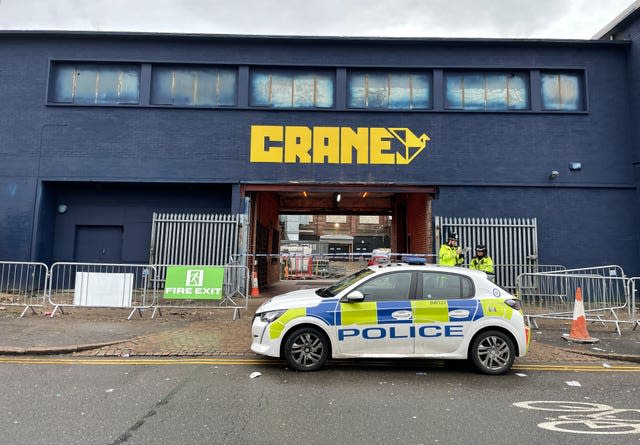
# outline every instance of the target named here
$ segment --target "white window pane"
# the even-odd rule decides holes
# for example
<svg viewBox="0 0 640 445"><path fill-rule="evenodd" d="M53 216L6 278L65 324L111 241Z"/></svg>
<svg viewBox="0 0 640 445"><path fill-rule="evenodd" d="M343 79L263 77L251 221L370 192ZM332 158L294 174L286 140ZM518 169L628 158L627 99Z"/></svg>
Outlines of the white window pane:
<svg viewBox="0 0 640 445"><path fill-rule="evenodd" d="M229 106L236 105L237 101L237 70L233 69L221 69L219 72L219 77L217 89L218 105L222 105Z"/></svg>
<svg viewBox="0 0 640 445"><path fill-rule="evenodd" d="M57 64L52 67L51 73L53 81L51 85L50 100L57 103L73 103L73 88L74 78L76 74L75 66L66 64Z"/></svg>
<svg viewBox="0 0 640 445"><path fill-rule="evenodd" d="M272 74L271 91L271 105L274 107L292 107L292 76L288 75L284 75L277 73Z"/></svg>
<svg viewBox="0 0 640 445"><path fill-rule="evenodd" d="M252 74L251 91L251 105L258 106L268 106L271 102L271 97L270 93L271 89L271 78L270 74L263 72L256 72Z"/></svg>
<svg viewBox="0 0 640 445"><path fill-rule="evenodd" d="M507 76L504 74L487 73L485 77L486 81L486 110L507 110Z"/></svg>
<svg viewBox="0 0 640 445"><path fill-rule="evenodd" d="M335 98L334 89L334 79L333 75L328 74L324 75L318 75L316 79L316 107L321 108L334 108L334 96Z"/></svg>
<svg viewBox="0 0 640 445"><path fill-rule="evenodd" d="M405 73L400 74L389 74L389 81L390 88L389 97L389 109L411 109L411 103L410 76Z"/></svg>
<svg viewBox="0 0 640 445"><path fill-rule="evenodd" d="M388 74L369 73L367 76L367 108L388 108Z"/></svg>
<svg viewBox="0 0 640 445"><path fill-rule="evenodd" d="M521 74L508 74L508 97L509 109L515 109L520 110L529 108L529 99L528 76Z"/></svg>
<svg viewBox="0 0 640 445"><path fill-rule="evenodd" d="M313 107L315 103L315 76L312 74L299 74L293 77L293 103L294 107L307 108Z"/></svg>
<svg viewBox="0 0 640 445"><path fill-rule="evenodd" d="M198 70L197 72L195 88L195 97L194 106L217 106L217 93L218 75L217 70L211 69L203 69Z"/></svg>
<svg viewBox="0 0 640 445"><path fill-rule="evenodd" d="M96 65L84 65L82 66L78 66L76 70L76 82L74 99L74 103L81 104L96 104L96 91L97 69Z"/></svg>
<svg viewBox="0 0 640 445"><path fill-rule="evenodd" d="M431 96L430 92L431 86L431 76L426 74L411 74L412 92L412 98L411 102L412 108L418 108L422 109L431 108Z"/></svg>
<svg viewBox="0 0 640 445"><path fill-rule="evenodd" d="M153 67L152 74L151 97L151 103L156 104L166 104L168 105L173 103L173 92L172 88L173 80L173 70L166 67Z"/></svg>
<svg viewBox="0 0 640 445"><path fill-rule="evenodd" d="M347 219L346 215L327 215L326 218L326 222L329 223L346 223Z"/></svg>
<svg viewBox="0 0 640 445"><path fill-rule="evenodd" d="M485 99L484 76L481 74L465 74L463 80L464 84L463 101L463 108L466 110L483 110L485 106Z"/></svg>
<svg viewBox="0 0 640 445"><path fill-rule="evenodd" d="M96 86L97 90L96 101L97 104L117 104L119 97L119 84L120 70L106 67L100 67L98 71Z"/></svg>
<svg viewBox="0 0 640 445"><path fill-rule="evenodd" d="M580 83L578 77L579 76L562 74L560 77L560 89L562 109L567 110L577 110L582 108L581 101Z"/></svg>
<svg viewBox="0 0 640 445"><path fill-rule="evenodd" d="M462 85L462 75L456 74L447 74L445 78L445 87L446 91L445 98L445 109L462 109L463 107L462 92L463 94Z"/></svg>
<svg viewBox="0 0 640 445"><path fill-rule="evenodd" d="M196 72L189 70L175 69L174 96L173 105L194 105L194 89L196 78Z"/></svg>
<svg viewBox="0 0 640 445"><path fill-rule="evenodd" d="M119 81L120 83L119 103L124 104L139 104L140 80L140 73L138 68L125 68L121 73Z"/></svg>
<svg viewBox="0 0 640 445"><path fill-rule="evenodd" d="M349 76L348 108L365 108L366 106L365 73L354 73Z"/></svg>
<svg viewBox="0 0 640 445"><path fill-rule="evenodd" d="M556 74L542 74L541 78L542 90L542 101L543 109L552 110L558 110L561 108L560 97L560 93L559 76Z"/></svg>

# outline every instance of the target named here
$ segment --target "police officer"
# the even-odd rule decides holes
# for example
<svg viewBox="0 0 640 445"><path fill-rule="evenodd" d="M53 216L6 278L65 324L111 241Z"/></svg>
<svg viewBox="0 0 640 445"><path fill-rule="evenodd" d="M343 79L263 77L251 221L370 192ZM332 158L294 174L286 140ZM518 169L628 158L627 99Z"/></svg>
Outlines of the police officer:
<svg viewBox="0 0 640 445"><path fill-rule="evenodd" d="M478 244L476 247L476 254L472 259L470 263L470 269L482 271L493 276L494 272L494 266L493 261L491 257L487 255L487 250L486 246L482 244Z"/></svg>
<svg viewBox="0 0 640 445"><path fill-rule="evenodd" d="M446 266L461 266L464 262L464 257L462 253L462 248L458 246L458 236L455 232L450 232L447 239L447 243L441 245L439 252L439 264Z"/></svg>

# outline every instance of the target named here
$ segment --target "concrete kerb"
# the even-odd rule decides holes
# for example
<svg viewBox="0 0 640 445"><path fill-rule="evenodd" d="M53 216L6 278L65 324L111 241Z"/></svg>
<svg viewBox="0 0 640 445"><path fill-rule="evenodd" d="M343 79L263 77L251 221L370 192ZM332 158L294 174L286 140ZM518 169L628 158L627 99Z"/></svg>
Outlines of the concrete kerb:
<svg viewBox="0 0 640 445"><path fill-rule="evenodd" d="M567 352L588 356L600 358L612 361L622 361L629 362L640 363L640 355L624 354L601 353L595 352L585 351L581 351L569 349L562 348L561 350Z"/></svg>
<svg viewBox="0 0 640 445"><path fill-rule="evenodd" d="M122 343L133 341L135 337L130 339L106 342L78 345L72 345L48 347L31 347L27 348L11 347L6 347L0 348L0 355L57 355L68 354L95 349Z"/></svg>

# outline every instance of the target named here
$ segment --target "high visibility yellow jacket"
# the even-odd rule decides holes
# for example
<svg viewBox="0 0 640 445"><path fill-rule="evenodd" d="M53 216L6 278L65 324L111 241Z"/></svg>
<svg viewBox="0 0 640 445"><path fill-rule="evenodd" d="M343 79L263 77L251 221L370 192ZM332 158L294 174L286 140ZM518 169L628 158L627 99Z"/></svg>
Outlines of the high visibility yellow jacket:
<svg viewBox="0 0 640 445"><path fill-rule="evenodd" d="M439 264L446 266L455 266L464 264L464 259L463 255L458 255L457 251L457 247L452 247L447 244L443 244L440 248L439 253Z"/></svg>
<svg viewBox="0 0 640 445"><path fill-rule="evenodd" d="M487 256L483 257L473 257L470 263L470 269L478 270L484 272L494 274L494 267L493 260Z"/></svg>

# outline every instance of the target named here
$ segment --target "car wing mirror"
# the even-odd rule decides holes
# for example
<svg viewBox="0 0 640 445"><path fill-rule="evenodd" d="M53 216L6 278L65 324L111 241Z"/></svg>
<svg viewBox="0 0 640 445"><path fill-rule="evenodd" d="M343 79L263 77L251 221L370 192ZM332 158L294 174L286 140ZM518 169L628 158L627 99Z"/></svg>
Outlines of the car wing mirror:
<svg viewBox="0 0 640 445"><path fill-rule="evenodd" d="M346 297L347 302L353 303L362 302L363 302L365 298L361 291L351 291Z"/></svg>

